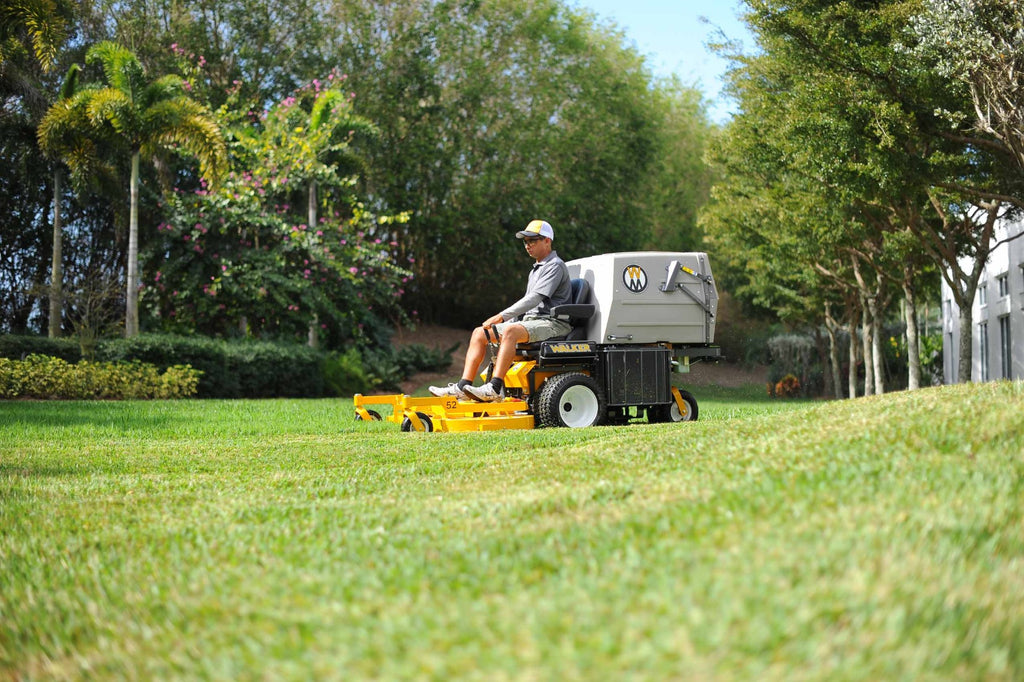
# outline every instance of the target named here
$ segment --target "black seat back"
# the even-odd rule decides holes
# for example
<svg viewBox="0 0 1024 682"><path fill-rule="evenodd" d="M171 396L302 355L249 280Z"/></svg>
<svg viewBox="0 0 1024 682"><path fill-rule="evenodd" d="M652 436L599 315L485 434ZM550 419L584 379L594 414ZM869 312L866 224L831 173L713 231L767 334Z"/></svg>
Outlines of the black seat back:
<svg viewBox="0 0 1024 682"><path fill-rule="evenodd" d="M579 278L575 278L570 281L571 294L570 299L571 304L582 304L589 303L590 295L590 288L589 284L585 279Z"/></svg>
<svg viewBox="0 0 1024 682"><path fill-rule="evenodd" d="M590 303L590 285L585 279L575 278L570 281L571 292L570 297L570 303L563 306L557 306L552 312L563 319L567 319L573 328L564 338L568 340L576 340L586 338L587 322L593 315L596 307Z"/></svg>

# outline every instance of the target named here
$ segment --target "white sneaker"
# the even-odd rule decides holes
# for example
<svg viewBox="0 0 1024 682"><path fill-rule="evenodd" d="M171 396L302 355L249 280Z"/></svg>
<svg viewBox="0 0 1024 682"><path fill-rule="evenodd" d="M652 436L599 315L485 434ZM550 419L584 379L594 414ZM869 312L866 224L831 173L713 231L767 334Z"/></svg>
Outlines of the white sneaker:
<svg viewBox="0 0 1024 682"><path fill-rule="evenodd" d="M482 402L494 402L504 400L504 387L500 391L496 391L491 383L488 382L479 387L467 386L465 389L465 393L475 400Z"/></svg>
<svg viewBox="0 0 1024 682"><path fill-rule="evenodd" d="M450 383L445 387L430 386L428 389L430 393L436 397L455 397L460 400L467 400L468 398L467 394L455 383Z"/></svg>

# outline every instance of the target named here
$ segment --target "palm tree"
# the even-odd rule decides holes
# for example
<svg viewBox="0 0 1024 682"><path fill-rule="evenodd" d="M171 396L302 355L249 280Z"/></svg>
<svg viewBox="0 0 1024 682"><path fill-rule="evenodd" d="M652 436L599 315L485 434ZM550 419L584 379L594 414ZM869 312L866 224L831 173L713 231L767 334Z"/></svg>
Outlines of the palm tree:
<svg viewBox="0 0 1024 682"><path fill-rule="evenodd" d="M336 173L345 174L362 166L362 159L353 153L349 144L352 136L357 132L372 136L377 132L376 127L366 119L352 113L349 100L338 90L328 89L317 96L310 113L307 134L307 140L312 158L309 167L314 169L328 166ZM308 179L307 224L314 230L318 222L317 178L315 170ZM318 316L315 312L308 331L308 346L318 347ZM348 131L343 135L339 135L339 131Z"/></svg>
<svg viewBox="0 0 1024 682"><path fill-rule="evenodd" d="M76 88L79 65L72 65L66 75L56 102L50 109L55 113L44 118L37 131L40 147L47 156L55 159L53 191L53 238L51 266L51 283L49 297L49 338L55 338L61 336L63 303L62 280L62 253L63 235L61 207L63 168L59 158L76 156L76 166L92 163L82 155L92 157L91 144L86 132L90 125L83 108L72 109L68 107Z"/></svg>
<svg viewBox="0 0 1024 682"><path fill-rule="evenodd" d="M106 83L104 87L83 89L73 99L83 102L93 126L108 128L128 146L131 158L129 241L128 249L125 333L129 338L139 333L138 300L138 222L139 168L142 155L149 157L164 149L184 151L199 159L201 176L213 182L226 166L226 147L217 123L206 108L185 94L185 82L177 75L167 75L150 81L140 61L130 50L106 40L95 45L87 53L87 63L99 62L102 66Z"/></svg>

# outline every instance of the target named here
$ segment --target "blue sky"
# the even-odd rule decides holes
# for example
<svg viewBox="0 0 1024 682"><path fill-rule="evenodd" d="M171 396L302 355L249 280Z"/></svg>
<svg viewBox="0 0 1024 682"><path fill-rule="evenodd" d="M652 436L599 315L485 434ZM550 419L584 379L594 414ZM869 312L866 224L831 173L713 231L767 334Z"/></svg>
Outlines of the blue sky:
<svg viewBox="0 0 1024 682"><path fill-rule="evenodd" d="M753 40L739 16L741 5L740 0L570 0L570 4L592 10L600 19L612 21L622 28L641 54L647 56L653 72L663 75L675 72L685 83L695 85L700 88L711 103L710 117L717 122L725 122L732 110L732 104L720 96L721 78L728 63L711 53L705 46L720 27L728 38L742 41L745 53L753 50ZM701 22L701 17L706 17L710 23Z"/></svg>

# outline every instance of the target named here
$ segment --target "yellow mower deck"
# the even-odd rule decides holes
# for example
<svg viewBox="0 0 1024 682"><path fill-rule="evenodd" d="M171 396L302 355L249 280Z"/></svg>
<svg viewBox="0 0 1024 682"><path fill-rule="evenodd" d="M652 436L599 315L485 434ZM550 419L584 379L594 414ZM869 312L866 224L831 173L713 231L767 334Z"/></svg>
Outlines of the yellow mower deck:
<svg viewBox="0 0 1024 682"><path fill-rule="evenodd" d="M509 429L531 429L535 426L534 415L526 413L527 405L523 400L509 398L499 402L485 403L470 401L460 401L452 397L413 397L405 395L365 396L358 394L353 399L357 416L363 420L385 420L401 424L404 431L470 432ZM366 406L380 406L391 405L393 414L383 416Z"/></svg>
<svg viewBox="0 0 1024 682"><path fill-rule="evenodd" d="M412 431L469 432L508 429L531 429L535 427L535 417L527 412L528 406L525 400L510 397L498 402L483 403L475 401L460 401L453 397L413 397L406 395L363 396L358 393L353 399L358 419L367 420L385 419L402 425L403 430ZM527 377L537 364L533 361L522 360L514 363L506 375L506 386L514 388L526 388L528 383ZM393 408L391 416L384 416L367 409L367 405L389 405Z"/></svg>

